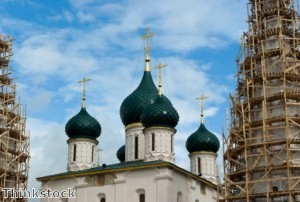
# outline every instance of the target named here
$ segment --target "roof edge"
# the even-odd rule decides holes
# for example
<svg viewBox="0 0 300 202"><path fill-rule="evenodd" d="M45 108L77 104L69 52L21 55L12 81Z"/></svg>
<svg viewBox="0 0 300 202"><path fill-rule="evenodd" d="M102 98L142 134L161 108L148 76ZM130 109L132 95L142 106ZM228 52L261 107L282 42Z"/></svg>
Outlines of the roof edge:
<svg viewBox="0 0 300 202"><path fill-rule="evenodd" d="M217 189L217 185L190 172L172 163L168 162L157 162L157 163L145 165L130 166L122 168L110 168L102 170L90 170L76 171L58 174L41 177L36 178L36 180L40 182L48 180L61 179L65 178L78 177L86 176L91 175L109 173L118 172L122 171L135 170L151 168L160 167L168 167L173 169L179 172L191 177L196 180L200 182L202 182L209 186L214 188Z"/></svg>

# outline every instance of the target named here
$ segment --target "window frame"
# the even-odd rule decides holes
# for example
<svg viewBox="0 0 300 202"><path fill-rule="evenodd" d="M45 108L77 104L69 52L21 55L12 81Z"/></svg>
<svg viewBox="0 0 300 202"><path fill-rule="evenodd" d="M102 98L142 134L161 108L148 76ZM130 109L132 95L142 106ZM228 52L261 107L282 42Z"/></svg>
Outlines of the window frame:
<svg viewBox="0 0 300 202"><path fill-rule="evenodd" d="M134 159L137 160L139 156L138 155L138 148L139 138L140 137L136 136L134 138Z"/></svg>

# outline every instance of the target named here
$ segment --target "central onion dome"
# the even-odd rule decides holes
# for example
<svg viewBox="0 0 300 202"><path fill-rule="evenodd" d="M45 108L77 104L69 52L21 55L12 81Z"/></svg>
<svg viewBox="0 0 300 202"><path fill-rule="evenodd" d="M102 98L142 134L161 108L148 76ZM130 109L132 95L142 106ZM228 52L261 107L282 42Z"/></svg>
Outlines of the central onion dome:
<svg viewBox="0 0 300 202"><path fill-rule="evenodd" d="M95 140L100 136L101 132L101 128L100 124L95 118L88 114L87 110L83 107L82 107L79 113L70 119L67 123L65 127L65 131L68 136L70 139L81 138L91 139Z"/></svg>
<svg viewBox="0 0 300 202"><path fill-rule="evenodd" d="M126 126L130 124L140 122L140 118L142 113L146 107L150 104L154 103L155 98L157 97L157 93L158 91L153 81L150 71L145 71L142 79L139 85L136 90L131 93L123 102L120 109L120 113L121 119L124 125Z"/></svg>
<svg viewBox="0 0 300 202"><path fill-rule="evenodd" d="M196 131L187 139L186 144L186 149L190 152L188 153L199 152L204 151L217 153L220 147L220 143L218 138L212 133L208 130L206 128L203 122L201 124L197 131Z"/></svg>
<svg viewBox="0 0 300 202"><path fill-rule="evenodd" d="M141 117L141 120L144 127L149 128L147 127L158 126L163 126L171 128L176 128L174 127L178 124L179 118L179 116L176 110L171 103L166 97L158 95L154 103L146 107L146 108Z"/></svg>

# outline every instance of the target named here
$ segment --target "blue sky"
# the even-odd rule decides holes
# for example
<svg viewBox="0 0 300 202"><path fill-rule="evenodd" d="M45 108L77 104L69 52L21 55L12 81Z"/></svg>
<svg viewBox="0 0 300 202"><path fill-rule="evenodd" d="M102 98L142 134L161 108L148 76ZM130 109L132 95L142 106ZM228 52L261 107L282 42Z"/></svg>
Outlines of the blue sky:
<svg viewBox="0 0 300 202"><path fill-rule="evenodd" d="M99 140L102 150L102 161L109 164L117 162L115 155L116 151L124 142L124 129L119 116L119 109L122 102L137 86L143 74L143 42L140 37L148 26L156 35L151 41L151 67L155 66L159 63L168 64L164 76L164 93L168 96L179 113L180 119L175 140L176 163L189 170L188 154L185 148L185 142L188 136L197 129L200 120L199 116L200 110L195 98L203 94L210 97L206 104L206 127L220 136L222 129L225 125L225 110L229 107L228 94L234 92L236 80L234 76L236 69L235 59L240 47L240 37L246 29L246 0L167 0L163 1L155 0L150 1L128 0L61 0L57 1L17 0L2 0L0 6L0 33L12 36L15 39L13 45L14 54L12 63L13 73L17 83L17 91L23 105L27 105L27 127L31 133L30 187L40 187L39 183L35 182L35 177L66 171L67 150L66 137L64 130L65 123L80 110L81 86L77 81L85 76L90 78L87 94L87 110L100 121L103 131ZM152 69L153 78L157 81L157 73ZM219 154L219 162L222 161Z"/></svg>

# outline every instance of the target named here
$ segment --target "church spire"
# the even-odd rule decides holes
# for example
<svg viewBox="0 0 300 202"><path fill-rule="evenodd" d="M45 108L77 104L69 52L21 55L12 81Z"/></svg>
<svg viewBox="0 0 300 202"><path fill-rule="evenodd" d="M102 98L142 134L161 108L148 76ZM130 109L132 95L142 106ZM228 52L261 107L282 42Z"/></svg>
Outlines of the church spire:
<svg viewBox="0 0 300 202"><path fill-rule="evenodd" d="M201 97L195 99L198 100L200 102L201 110L201 122L200 120L201 124L204 124L204 100L210 98L202 95L201 96Z"/></svg>
<svg viewBox="0 0 300 202"><path fill-rule="evenodd" d="M145 70L143 71L149 72L150 70L150 50L149 39L154 36L154 33L151 33L149 28L146 28L146 33L140 37L145 40L146 44L145 45Z"/></svg>
<svg viewBox="0 0 300 202"><path fill-rule="evenodd" d="M82 94L82 108L86 108L86 83L92 79L89 79L85 77L81 80L77 82L82 83L83 90L81 91L83 91Z"/></svg>
<svg viewBox="0 0 300 202"><path fill-rule="evenodd" d="M159 78L158 81L159 79L158 84L158 95L161 96L162 94L162 68L168 66L166 65L162 65L160 62L159 65L154 68L159 70L159 74L158 75Z"/></svg>

